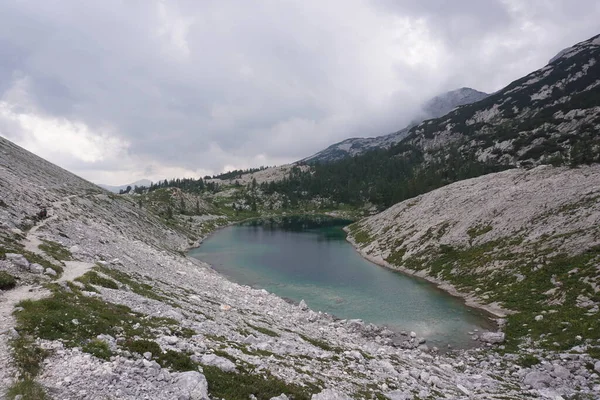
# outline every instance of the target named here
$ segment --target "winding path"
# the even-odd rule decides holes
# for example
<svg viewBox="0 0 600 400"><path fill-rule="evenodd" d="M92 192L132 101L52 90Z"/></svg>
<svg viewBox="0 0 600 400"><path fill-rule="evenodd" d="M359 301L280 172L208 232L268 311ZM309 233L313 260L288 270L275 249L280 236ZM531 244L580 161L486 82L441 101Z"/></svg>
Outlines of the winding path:
<svg viewBox="0 0 600 400"><path fill-rule="evenodd" d="M4 400L6 395L5 390L10 387L12 383L17 377L17 372L12 364L11 352L9 341L13 330L16 324L15 318L12 314L16 305L24 300L37 300L49 296L52 292L38 285L23 285L7 291L0 293L0 400ZM58 214L54 213L51 216L41 221L29 230L26 237L22 242L26 250L38 254L44 254L38 247L42 242L38 236L37 231L51 222L58 219ZM62 275L56 282L71 281L82 275L93 267L94 263L89 263L78 261L64 261L66 267ZM54 209L70 203L71 199L76 195L72 195L52 204L51 209Z"/></svg>

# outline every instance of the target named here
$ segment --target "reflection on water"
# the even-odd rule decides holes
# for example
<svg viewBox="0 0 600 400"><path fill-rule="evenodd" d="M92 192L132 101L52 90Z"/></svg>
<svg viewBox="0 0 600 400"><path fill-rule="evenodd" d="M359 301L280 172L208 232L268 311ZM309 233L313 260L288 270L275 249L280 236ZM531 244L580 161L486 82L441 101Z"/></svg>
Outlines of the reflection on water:
<svg viewBox="0 0 600 400"><path fill-rule="evenodd" d="M455 346L466 347L472 343L467 332L476 329L491 328L489 321L477 311L467 307L459 300L440 291L428 283L378 266L363 259L345 240L345 234L341 228L349 222L323 217L282 217L265 220L252 221L218 231L190 254L208 263L235 282L265 289L278 295L298 302L303 298L312 309L330 313L341 318L360 318L368 322L385 325L395 330L413 330L433 344L442 345L449 343Z"/></svg>

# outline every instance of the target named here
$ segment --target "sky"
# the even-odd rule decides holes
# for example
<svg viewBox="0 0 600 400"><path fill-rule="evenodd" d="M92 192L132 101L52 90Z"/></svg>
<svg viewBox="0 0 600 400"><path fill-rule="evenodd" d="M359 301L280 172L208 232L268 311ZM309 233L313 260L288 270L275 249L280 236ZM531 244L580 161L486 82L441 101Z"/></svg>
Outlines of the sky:
<svg viewBox="0 0 600 400"><path fill-rule="evenodd" d="M95 183L123 184L144 178L154 180L177 177L197 177L229 170L283 164L299 160L348 137L376 136L398 131L413 119L424 101L443 92L465 86L490 93L539 68L562 49L600 33L600 3L596 0L261 0L109 0L95 1L65 0L5 0L0 2L0 135Z"/></svg>

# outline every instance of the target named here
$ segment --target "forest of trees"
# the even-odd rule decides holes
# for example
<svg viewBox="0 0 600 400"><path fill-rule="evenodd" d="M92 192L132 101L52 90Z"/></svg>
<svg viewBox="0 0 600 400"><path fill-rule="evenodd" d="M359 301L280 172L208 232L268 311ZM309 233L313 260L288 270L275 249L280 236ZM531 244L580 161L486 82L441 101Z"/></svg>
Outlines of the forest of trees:
<svg viewBox="0 0 600 400"><path fill-rule="evenodd" d="M373 150L359 156L343 159L332 163L314 164L314 170L302 172L300 168L294 168L284 180L277 182L264 183L260 185L262 191L268 194L277 192L288 197L293 207L297 202L320 196L341 203L360 206L370 203L382 210L398 202L421 194L450 183L510 168L511 166L480 162L473 156L464 156L455 148L445 150L443 157L425 162L425 156L417 147L401 144L387 150Z"/></svg>

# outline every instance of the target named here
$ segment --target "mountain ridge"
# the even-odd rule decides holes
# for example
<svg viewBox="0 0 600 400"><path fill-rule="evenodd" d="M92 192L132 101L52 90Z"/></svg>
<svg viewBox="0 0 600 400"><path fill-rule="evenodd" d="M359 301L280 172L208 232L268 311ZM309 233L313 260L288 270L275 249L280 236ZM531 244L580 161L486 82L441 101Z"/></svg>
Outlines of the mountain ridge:
<svg viewBox="0 0 600 400"><path fill-rule="evenodd" d="M367 151L375 149L383 149L388 148L402 141L406 136L410 128L425 120L440 117L457 107L484 99L489 94L465 87L463 87L439 95L432 98L427 101L422 105L422 109L416 120L404 128L393 133L375 137L359 138L349 138L329 146L325 149L301 160L300 162L329 162L361 154Z"/></svg>

